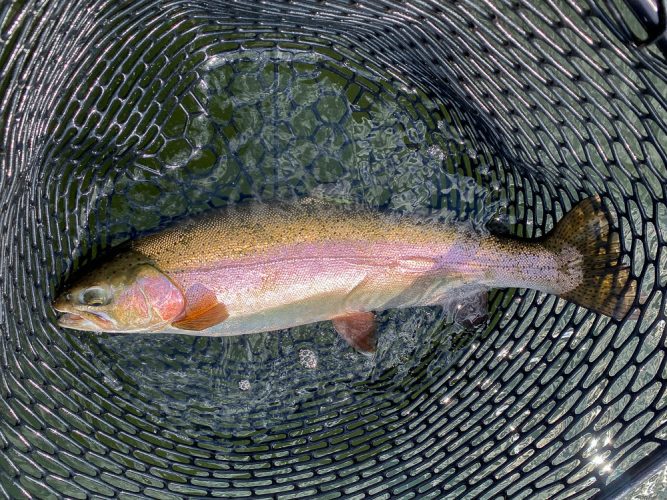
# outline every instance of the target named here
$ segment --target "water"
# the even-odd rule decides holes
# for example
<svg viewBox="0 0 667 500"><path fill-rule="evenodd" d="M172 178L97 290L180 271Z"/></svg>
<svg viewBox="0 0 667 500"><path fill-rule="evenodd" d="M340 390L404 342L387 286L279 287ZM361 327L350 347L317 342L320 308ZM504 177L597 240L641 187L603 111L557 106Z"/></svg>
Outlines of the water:
<svg viewBox="0 0 667 500"><path fill-rule="evenodd" d="M324 57L305 53L268 50L212 59L165 122L159 148L138 158L133 166L102 187L100 195L109 195L108 228L101 236L111 246L143 232L167 225L176 218L251 199L266 202L309 196L456 223L481 231L490 220L506 223L505 204L500 202L498 177L486 152L443 104L401 86L341 67ZM439 307L384 312L379 315L379 345L375 357L357 353L338 338L330 323L319 323L277 332L229 338L202 338L172 335L83 335L104 374L158 409L160 423L171 428L197 428L200 436L230 430L258 431L282 420L317 392L321 411L371 390L399 399L409 374L422 370L436 378L475 333L447 323Z"/></svg>

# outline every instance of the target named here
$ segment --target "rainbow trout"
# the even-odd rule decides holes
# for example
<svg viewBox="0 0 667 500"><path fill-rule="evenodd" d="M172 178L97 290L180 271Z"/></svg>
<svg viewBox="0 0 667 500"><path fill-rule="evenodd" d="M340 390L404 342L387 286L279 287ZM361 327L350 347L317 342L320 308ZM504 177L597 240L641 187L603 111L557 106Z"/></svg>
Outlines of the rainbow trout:
<svg viewBox="0 0 667 500"><path fill-rule="evenodd" d="M53 307L62 314L58 321L61 326L81 330L111 332L159 332L214 336L248 334L331 320L336 330L352 345L363 352L374 350L375 312L395 308L446 304L452 298L502 287L530 288L558 296L619 320L625 316L635 301L636 285L630 278L628 266L621 264L619 237L612 232L598 196L579 202L547 236L531 241L483 235L436 223L425 223L413 218L333 206L310 199L291 204L241 205L189 220L164 231L131 242L111 259L91 269L57 298Z"/></svg>

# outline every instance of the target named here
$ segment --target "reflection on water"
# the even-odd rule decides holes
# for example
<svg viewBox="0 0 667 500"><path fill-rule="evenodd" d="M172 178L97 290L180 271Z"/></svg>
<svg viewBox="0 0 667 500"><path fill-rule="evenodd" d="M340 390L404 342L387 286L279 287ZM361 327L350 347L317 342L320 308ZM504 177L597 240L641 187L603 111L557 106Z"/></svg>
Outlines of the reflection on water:
<svg viewBox="0 0 667 500"><path fill-rule="evenodd" d="M597 437L591 438L588 448L585 453L591 464L597 468L601 472L607 474L613 471L613 465L607 461L607 457L610 455L611 451L609 447L613 445L611 437L608 435L603 437Z"/></svg>

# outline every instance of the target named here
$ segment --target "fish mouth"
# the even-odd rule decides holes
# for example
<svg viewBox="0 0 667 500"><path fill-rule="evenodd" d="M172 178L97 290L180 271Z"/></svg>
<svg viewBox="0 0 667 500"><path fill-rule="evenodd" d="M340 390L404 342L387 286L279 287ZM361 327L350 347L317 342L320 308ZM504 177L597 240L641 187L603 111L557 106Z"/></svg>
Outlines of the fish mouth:
<svg viewBox="0 0 667 500"><path fill-rule="evenodd" d="M111 322L98 315L92 314L84 316L80 314L66 312L66 313L61 314L57 320L59 326L72 329L87 331L97 331L95 332L115 331Z"/></svg>
<svg viewBox="0 0 667 500"><path fill-rule="evenodd" d="M62 327L75 329L82 330L90 330L96 327L94 324L80 315L71 313L64 313L59 316L57 321L58 325Z"/></svg>
<svg viewBox="0 0 667 500"><path fill-rule="evenodd" d="M98 314L87 312L71 312L60 304L54 304L54 309L60 314L57 320L57 324L61 327L85 331L94 331L98 332L111 331L115 331L113 323L109 320Z"/></svg>

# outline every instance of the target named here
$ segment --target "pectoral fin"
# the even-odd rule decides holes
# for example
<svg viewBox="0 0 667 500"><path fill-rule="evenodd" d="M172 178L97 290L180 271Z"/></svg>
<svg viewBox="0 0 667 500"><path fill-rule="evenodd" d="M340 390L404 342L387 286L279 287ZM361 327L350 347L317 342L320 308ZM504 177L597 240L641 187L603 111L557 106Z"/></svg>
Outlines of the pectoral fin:
<svg viewBox="0 0 667 500"><path fill-rule="evenodd" d="M360 312L356 313L351 313L331 319L335 329L351 346L360 351L368 353L374 352L376 347L376 326L375 315L371 312Z"/></svg>
<svg viewBox="0 0 667 500"><path fill-rule="evenodd" d="M174 327L185 330L200 331L216 325L222 322L230 316L225 305L219 302L214 293L202 285L192 285L187 291L185 295L186 301L184 316L172 324Z"/></svg>

